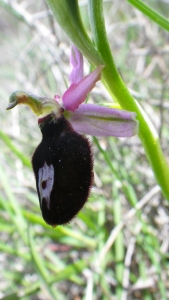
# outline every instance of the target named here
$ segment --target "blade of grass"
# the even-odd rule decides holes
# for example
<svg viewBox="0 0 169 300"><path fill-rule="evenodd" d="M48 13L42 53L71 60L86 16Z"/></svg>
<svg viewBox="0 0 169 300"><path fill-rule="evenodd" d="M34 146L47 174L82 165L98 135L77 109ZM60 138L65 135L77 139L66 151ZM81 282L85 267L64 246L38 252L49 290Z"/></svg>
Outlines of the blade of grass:
<svg viewBox="0 0 169 300"><path fill-rule="evenodd" d="M123 234L121 229L114 243L115 255L115 269L116 279L118 283L116 289L116 291L117 299L121 299L122 289L123 276L124 266L124 247ZM120 202L118 189L115 183L114 184L112 188L113 209L114 225L116 226L120 223L122 219L121 208L121 204Z"/></svg>
<svg viewBox="0 0 169 300"><path fill-rule="evenodd" d="M12 198L9 197L6 199L0 195L0 201L3 207L8 214L10 219L11 225L11 229L13 224L13 230L19 232L21 237L26 245L27 243L27 237L25 233L26 225L26 224L23 219L21 215L16 213L15 212L13 208L13 204L11 203L11 199L14 204L16 201L12 194ZM10 201L11 206L8 205L8 201ZM1 178L1 171L0 173L0 180Z"/></svg>
<svg viewBox="0 0 169 300"><path fill-rule="evenodd" d="M33 261L33 265L34 265L39 275L42 282L46 288L48 292L51 297L51 299L55 300L59 299L57 294L53 287L48 283L48 279L50 276L48 271L45 266L44 260L42 258L38 253L36 249L32 230L31 231L29 227L28 233L30 249Z"/></svg>
<svg viewBox="0 0 169 300"><path fill-rule="evenodd" d="M82 247L88 247L92 249L93 249L96 247L97 243L97 241L92 238L86 236L86 235L71 229L65 226L58 226L54 229L52 228L51 230L51 226L48 225L44 222L42 217L38 215L31 213L27 211L24 211L24 215L26 216L28 220L35 224L39 223L38 224L43 226L44 228L49 230L48 234L53 238L57 238L57 234L58 235L63 237L64 236L70 237L79 242L79 246Z"/></svg>
<svg viewBox="0 0 169 300"><path fill-rule="evenodd" d="M59 258L59 256L54 252L48 249L45 251L45 255L50 262L51 262L49 268L53 273L57 274L61 271L62 272L67 266L65 262ZM77 275L74 275L70 276L69 280L79 285L84 285L84 280L78 276Z"/></svg>
<svg viewBox="0 0 169 300"><path fill-rule="evenodd" d="M98 149L102 154L111 171L112 171L112 177L113 175L121 182L123 191L132 206L135 206L138 201L137 198L136 194L133 188L128 179L128 176L126 171L124 167L120 165L115 165L114 161L119 161L115 158L116 159L112 160L108 151L104 151L100 145L98 139L95 137L93 137L93 140L96 145ZM114 152L115 145L111 148L113 148L113 152L111 153L115 153ZM110 144L112 144L111 142ZM115 144L114 142L113 144Z"/></svg>
<svg viewBox="0 0 169 300"><path fill-rule="evenodd" d="M80 260L68 266L61 271L60 270L59 274L52 276L51 275L49 280L49 277L47 281L48 285L49 285L53 284L62 280L68 280L71 276L79 273L83 271L83 269L87 268L89 263L89 261L87 260ZM22 299L27 296L34 295L36 295L40 290L40 282L36 282L29 287L18 291L2 298L1 300L5 300ZM54 299L57 300L57 299L58 298Z"/></svg>
<svg viewBox="0 0 169 300"><path fill-rule="evenodd" d="M6 253L16 256L23 258L23 259L28 261L29 259L30 261L30 255L26 253L24 253L15 249L10 246L9 247L6 243L0 242L0 250Z"/></svg>
<svg viewBox="0 0 169 300"><path fill-rule="evenodd" d="M31 164L29 159L20 151L18 149L11 141L11 139L4 133L0 130L0 137L6 145L11 151L12 155L13 154L21 160L24 166L25 165L27 167L31 168Z"/></svg>
<svg viewBox="0 0 169 300"><path fill-rule="evenodd" d="M169 31L169 21L163 16L156 11L154 10L144 2L139 0L127 0L128 2L139 10L144 14L149 17L152 21L156 23L164 29L168 31Z"/></svg>

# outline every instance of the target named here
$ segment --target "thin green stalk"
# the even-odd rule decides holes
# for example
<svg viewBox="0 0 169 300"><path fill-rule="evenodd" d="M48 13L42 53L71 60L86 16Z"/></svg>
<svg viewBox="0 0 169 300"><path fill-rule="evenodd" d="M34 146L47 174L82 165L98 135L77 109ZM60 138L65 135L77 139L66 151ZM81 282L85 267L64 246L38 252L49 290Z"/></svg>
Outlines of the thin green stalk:
<svg viewBox="0 0 169 300"><path fill-rule="evenodd" d="M144 112L132 96L124 83L121 78L117 70L112 56L107 37L106 32L104 21L102 0L89 0L89 12L92 33L95 44L98 50L101 54L106 66L105 67L102 72L104 80L109 89L115 97L122 108L131 111L135 111L140 124L139 129L139 136L141 140L146 153L147 157L152 168L157 181L160 186L165 197L169 202L169 186L168 182L169 174L169 169L166 160L164 156L160 145L158 136L153 126Z"/></svg>
<svg viewBox="0 0 169 300"><path fill-rule="evenodd" d="M158 13L149 6L143 2L139 0L127 0L127 1L139 10L144 14L147 16L153 21L166 30L169 31L169 21L164 17L160 14Z"/></svg>

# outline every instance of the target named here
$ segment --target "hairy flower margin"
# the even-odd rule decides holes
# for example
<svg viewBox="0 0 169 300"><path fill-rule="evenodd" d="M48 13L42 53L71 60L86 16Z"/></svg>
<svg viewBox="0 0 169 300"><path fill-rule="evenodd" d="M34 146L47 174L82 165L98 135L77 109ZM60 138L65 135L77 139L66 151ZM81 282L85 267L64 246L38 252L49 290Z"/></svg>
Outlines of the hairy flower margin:
<svg viewBox="0 0 169 300"><path fill-rule="evenodd" d="M59 117L63 114L71 124L74 130L81 133L96 136L130 137L137 134L138 130L138 123L135 113L113 108L108 108L104 106L83 103L85 100L88 94L94 87L97 81L101 79L101 72L104 67L103 65L98 66L95 70L83 78L83 56L73 44L71 48L70 62L72 66L72 70L70 76L70 87L66 90L61 99L59 95L55 95L53 99L31 95L21 91L14 92L10 97L9 103L7 110L12 108L18 104L26 104L30 106L36 115L38 115L40 119L45 116L53 112Z"/></svg>

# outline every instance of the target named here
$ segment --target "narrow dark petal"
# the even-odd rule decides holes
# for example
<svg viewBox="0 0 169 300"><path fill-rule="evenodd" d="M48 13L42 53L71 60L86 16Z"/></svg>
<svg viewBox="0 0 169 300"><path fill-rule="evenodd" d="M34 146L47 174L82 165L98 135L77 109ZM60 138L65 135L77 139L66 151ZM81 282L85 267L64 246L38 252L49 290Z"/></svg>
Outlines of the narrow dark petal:
<svg viewBox="0 0 169 300"><path fill-rule="evenodd" d="M93 179L93 165L91 147L88 139L75 132L68 121L63 117L56 119L53 114L41 120L39 125L42 132L42 140L35 152L32 158L32 164L36 179L36 183L39 199L41 209L44 220L49 224L53 226L64 224L70 222L84 205L88 198Z"/></svg>

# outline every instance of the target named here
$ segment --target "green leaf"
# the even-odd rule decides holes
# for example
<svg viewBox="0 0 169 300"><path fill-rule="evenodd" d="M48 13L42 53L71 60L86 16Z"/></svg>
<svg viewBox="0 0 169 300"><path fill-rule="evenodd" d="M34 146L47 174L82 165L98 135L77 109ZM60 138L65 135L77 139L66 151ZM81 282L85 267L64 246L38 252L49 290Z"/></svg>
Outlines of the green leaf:
<svg viewBox="0 0 169 300"><path fill-rule="evenodd" d="M103 61L99 53L94 47L83 25L83 23L81 17L77 0L69 1L71 0L46 0L47 3L52 11L54 15L56 20L58 23L68 36L73 44L77 45L76 46L91 63L95 65L103 64Z"/></svg>
<svg viewBox="0 0 169 300"><path fill-rule="evenodd" d="M128 2L139 10L144 14L149 17L152 21L156 23L164 29L168 31L169 31L169 21L164 17L156 11L154 10L149 6L143 2L139 0L127 0Z"/></svg>

